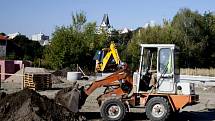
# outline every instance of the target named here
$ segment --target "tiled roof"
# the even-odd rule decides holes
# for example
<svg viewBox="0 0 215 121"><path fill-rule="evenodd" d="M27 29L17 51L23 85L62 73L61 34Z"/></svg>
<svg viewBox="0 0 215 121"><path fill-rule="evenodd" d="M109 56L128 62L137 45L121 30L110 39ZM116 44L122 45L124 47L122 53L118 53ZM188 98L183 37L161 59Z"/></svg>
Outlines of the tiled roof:
<svg viewBox="0 0 215 121"><path fill-rule="evenodd" d="M8 38L8 36L6 36L0 35L0 40L7 40Z"/></svg>

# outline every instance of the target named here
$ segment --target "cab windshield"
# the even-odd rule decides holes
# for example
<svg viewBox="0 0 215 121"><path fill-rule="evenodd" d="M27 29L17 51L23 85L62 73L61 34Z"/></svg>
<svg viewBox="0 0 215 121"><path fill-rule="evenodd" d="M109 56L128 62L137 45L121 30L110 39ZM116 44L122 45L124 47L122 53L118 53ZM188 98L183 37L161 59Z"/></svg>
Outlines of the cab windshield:
<svg viewBox="0 0 215 121"><path fill-rule="evenodd" d="M172 60L171 53L171 49L167 48L162 48L161 50L160 48L159 58L160 62L159 60L159 72L162 74L168 74L172 73Z"/></svg>

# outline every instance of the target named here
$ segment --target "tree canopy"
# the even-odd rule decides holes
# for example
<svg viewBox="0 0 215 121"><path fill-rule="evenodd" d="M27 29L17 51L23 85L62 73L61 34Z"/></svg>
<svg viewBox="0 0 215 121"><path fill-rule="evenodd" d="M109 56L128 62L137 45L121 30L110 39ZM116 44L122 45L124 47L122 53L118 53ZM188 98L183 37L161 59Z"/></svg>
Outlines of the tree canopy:
<svg viewBox="0 0 215 121"><path fill-rule="evenodd" d="M29 40L26 36L22 35L20 35L10 40L8 40L7 45L7 54L6 59L15 60L26 60L33 61L33 64L39 64L35 61L38 60L40 58L42 58L43 52L43 47L38 43L40 42Z"/></svg>
<svg viewBox="0 0 215 121"><path fill-rule="evenodd" d="M127 52L133 60L132 64L138 61L138 44L143 43L171 43L175 44L180 47L180 63L181 67L185 67L194 68L196 67L203 68L215 67L214 62L215 64L215 57L214 59L215 51L215 31L214 33L215 25L215 15L210 12L206 12L202 15L195 11L191 11L190 9L184 8L185 9L180 9L174 17L172 21L163 20L163 25L148 26L147 28L141 28L135 31L133 37L131 41L128 45Z"/></svg>
<svg viewBox="0 0 215 121"><path fill-rule="evenodd" d="M72 24L66 27L65 26L59 27L58 26L53 34L52 42L51 45L46 48L45 53L45 65L47 65L51 68L56 69L58 69L66 67L74 67L76 63L77 64L81 65L82 67L86 67L90 69L94 68L93 57L96 50L96 49L100 49L102 48L107 36L105 33L100 35L96 34L96 23L94 22L87 22L85 14L82 11L81 13L77 13L72 16Z"/></svg>
<svg viewBox="0 0 215 121"><path fill-rule="evenodd" d="M96 51L109 46L109 42L113 41L116 43L117 47L121 60L128 63L132 69L136 69L138 65L140 53L139 44L144 43L156 43L160 44L165 43L171 43L175 44L180 47L180 63L181 67L190 68L210 68L215 67L215 15L211 12L206 12L203 14L198 13L197 11L193 11L187 8L184 8L179 10L172 20L168 20L164 19L161 25L150 26L143 28L141 27L133 31L127 33L121 34L116 30L112 31L111 35L104 31L100 34L97 34L96 30L97 30L96 22L88 22L86 16L84 12L76 13L72 14L72 21L70 25L66 26L60 26L56 28L52 35L52 39L51 44L45 47L41 47L38 42L30 41L27 37L23 36L18 36L8 43L7 52L7 59L17 59L30 60L34 61L35 65L40 65L40 63L44 66L48 68L57 69L68 67L74 68L76 64L79 64L81 67L93 72L95 66L95 62L93 61L93 57Z"/></svg>

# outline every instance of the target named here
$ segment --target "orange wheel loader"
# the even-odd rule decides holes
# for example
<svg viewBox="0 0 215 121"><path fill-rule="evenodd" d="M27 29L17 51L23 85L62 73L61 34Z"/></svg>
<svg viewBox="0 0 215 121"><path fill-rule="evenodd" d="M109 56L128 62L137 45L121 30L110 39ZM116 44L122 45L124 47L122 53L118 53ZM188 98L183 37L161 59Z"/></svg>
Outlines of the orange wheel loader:
<svg viewBox="0 0 215 121"><path fill-rule="evenodd" d="M119 70L107 77L103 79L95 81L86 89L82 88L82 91L80 91L79 106L83 105L87 97L96 89L100 87L106 87L104 93L100 95L97 99L98 103L100 107L100 113L103 120L110 121L116 121L123 120L127 112L129 112L131 108L145 108L145 111L148 118L153 121L164 121L168 119L173 113L178 111L188 105L193 105L198 103L199 97L195 92L194 84L190 83L180 82L180 72L178 60L178 48L173 44L141 44L140 61L138 70L132 74L125 64L123 69Z"/></svg>

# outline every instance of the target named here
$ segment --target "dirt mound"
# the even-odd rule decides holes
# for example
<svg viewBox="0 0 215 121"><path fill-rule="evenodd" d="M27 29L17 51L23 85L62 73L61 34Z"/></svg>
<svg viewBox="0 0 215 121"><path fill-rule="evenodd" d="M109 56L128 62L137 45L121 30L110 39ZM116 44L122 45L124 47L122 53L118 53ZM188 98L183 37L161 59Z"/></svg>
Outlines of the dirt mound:
<svg viewBox="0 0 215 121"><path fill-rule="evenodd" d="M4 92L0 92L0 100L4 98L6 95L6 93Z"/></svg>
<svg viewBox="0 0 215 121"><path fill-rule="evenodd" d="M24 89L24 90L11 94L7 95L3 98L0 99L0 120L3 121L52 121L65 121L82 120L77 113L70 112L69 110L60 105L56 104L54 100L49 100L46 96L42 96L34 91L29 89Z"/></svg>
<svg viewBox="0 0 215 121"><path fill-rule="evenodd" d="M60 70L58 70L52 73L53 74L56 76L60 76L65 77L67 76L67 72L70 72L72 70L68 67L65 68Z"/></svg>
<svg viewBox="0 0 215 121"><path fill-rule="evenodd" d="M53 84L65 83L61 80L61 79L56 76L52 74L51 75L51 79Z"/></svg>
<svg viewBox="0 0 215 121"><path fill-rule="evenodd" d="M44 68L28 67L25 67L25 71L24 69L25 73L49 73L49 71Z"/></svg>

